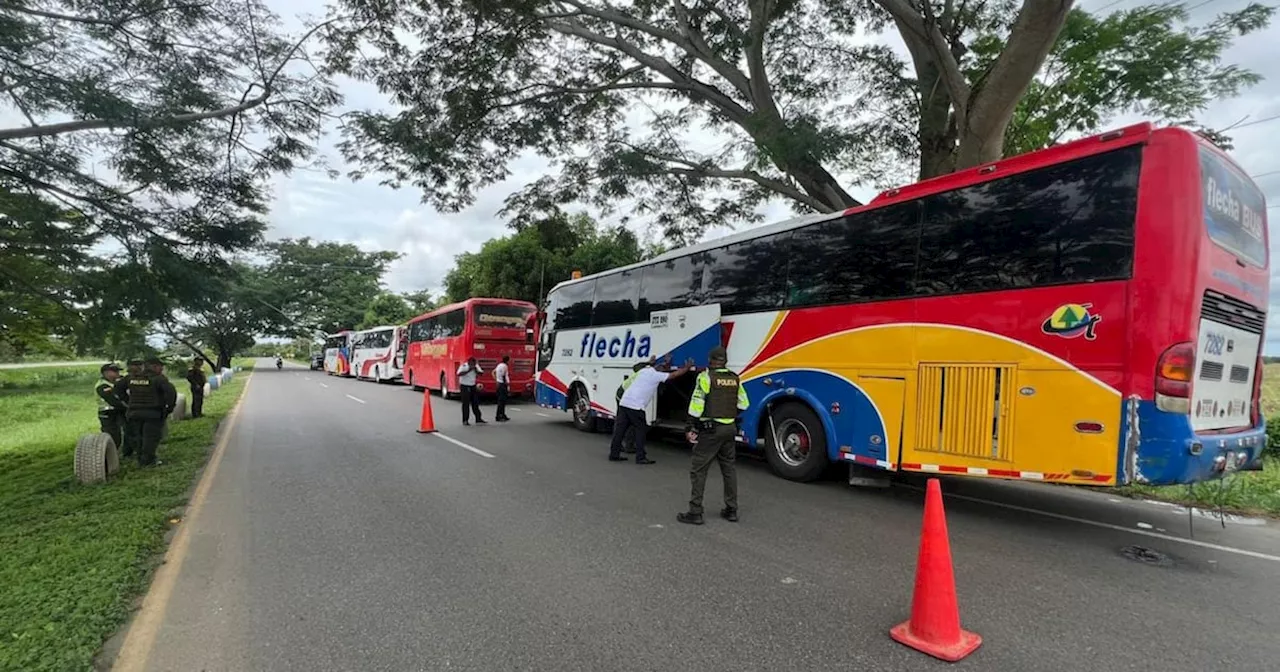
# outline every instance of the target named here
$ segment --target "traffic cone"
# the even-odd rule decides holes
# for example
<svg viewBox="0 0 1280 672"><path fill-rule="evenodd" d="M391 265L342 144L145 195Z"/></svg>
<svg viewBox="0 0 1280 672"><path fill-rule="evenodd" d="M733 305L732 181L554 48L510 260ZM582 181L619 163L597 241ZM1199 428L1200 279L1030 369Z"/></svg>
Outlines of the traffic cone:
<svg viewBox="0 0 1280 672"><path fill-rule="evenodd" d="M955 662L969 655L982 644L981 636L961 629L949 543L939 481L931 478L927 484L926 500L910 619L892 628L889 633L893 639L905 645L948 662Z"/></svg>
<svg viewBox="0 0 1280 672"><path fill-rule="evenodd" d="M430 390L426 390L423 394L423 403L420 422L420 426L417 433L431 433L437 431L434 424L430 398L431 398Z"/></svg>

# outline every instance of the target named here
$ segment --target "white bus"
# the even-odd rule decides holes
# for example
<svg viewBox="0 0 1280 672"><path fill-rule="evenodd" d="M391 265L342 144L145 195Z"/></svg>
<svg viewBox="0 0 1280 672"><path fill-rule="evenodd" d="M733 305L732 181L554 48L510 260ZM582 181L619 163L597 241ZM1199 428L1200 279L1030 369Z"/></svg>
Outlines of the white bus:
<svg viewBox="0 0 1280 672"><path fill-rule="evenodd" d="M345 330L333 334L327 335L324 348L324 370L328 375L351 376L350 362L350 338L353 332Z"/></svg>
<svg viewBox="0 0 1280 672"><path fill-rule="evenodd" d="M403 373L408 342L406 326L381 326L356 332L352 335L351 348L351 367L352 375L359 379L367 379L376 382L399 381Z"/></svg>

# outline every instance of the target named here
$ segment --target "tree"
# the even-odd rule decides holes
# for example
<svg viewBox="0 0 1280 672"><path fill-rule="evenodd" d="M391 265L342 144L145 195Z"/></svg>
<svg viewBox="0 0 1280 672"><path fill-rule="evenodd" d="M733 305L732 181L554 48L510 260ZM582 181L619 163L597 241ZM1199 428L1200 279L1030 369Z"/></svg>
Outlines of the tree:
<svg viewBox="0 0 1280 672"><path fill-rule="evenodd" d="M510 160L530 151L553 159L557 174L535 181L512 203L523 216L576 200L608 210L623 201L638 214L652 215L670 241L687 242L711 224L758 219L757 205L782 196L802 211L832 212L857 204L845 184L888 184L909 179L903 166L916 163L915 177L927 177L1001 157L1006 129L1069 18L1073 0L996 0L978 3L949 0L856 0L849 2L752 0L739 4L699 0L614 4L598 0L460 2L413 0L340 0L349 17L329 38L331 67L377 85L404 108L395 114L367 112L353 115L341 148L360 167L355 177L379 170L390 184L414 183L438 210L456 210L470 204L477 189L505 178ZM1154 42L1134 46L1112 43L1094 56L1117 64L1119 53L1152 54L1197 32L1184 28ZM911 53L910 69L886 46L864 44L863 31L880 29L894 25ZM1223 44L1191 54L1202 68L1178 68L1211 89ZM1083 72L1085 54L1065 49L1057 54ZM648 121L639 129L626 111L647 111ZM1049 100L1031 113L1062 116ZM1071 130L1093 130L1085 116ZM1093 125L1105 123L1110 114L1098 114ZM1151 83L1167 73L1150 72Z"/></svg>
<svg viewBox="0 0 1280 672"><path fill-rule="evenodd" d="M271 318L264 328L267 333L284 337L308 336L353 328L362 322L370 303L382 293L381 279L390 263L399 258L400 254L388 251L364 252L355 245L328 241L313 241L306 237L299 239L283 239L264 246L269 258L263 269L263 297L256 297L260 304L269 307Z"/></svg>
<svg viewBox="0 0 1280 672"><path fill-rule="evenodd" d="M557 213L538 220L517 225L515 233L486 241L479 252L458 254L455 266L445 277L446 297L450 302L476 296L518 299L540 304L548 290L557 283L569 278L574 269L589 274L637 262L642 258L640 245L635 235L624 227L603 228L585 214L567 215Z"/></svg>
<svg viewBox="0 0 1280 672"><path fill-rule="evenodd" d="M436 301L428 290L419 290L419 291L404 293L402 297L408 305L413 316L420 315L435 309L438 306Z"/></svg>
<svg viewBox="0 0 1280 672"><path fill-rule="evenodd" d="M0 87L8 117L26 121L0 130L0 189L8 218L0 235L0 267L10 271L0 293L43 304L71 318L72 327L104 334L122 317L145 321L167 317L202 290L201 276L226 272L226 254L254 246L260 239L269 202L269 173L289 170L311 157L311 143L339 99L328 80L307 64L306 40L327 26L322 23L301 36L287 36L261 0L104 0L97 2L0 0Z"/></svg>
<svg viewBox="0 0 1280 672"><path fill-rule="evenodd" d="M375 297L368 305L358 329L366 329L378 326L403 324L418 314L401 295L388 292L383 292Z"/></svg>

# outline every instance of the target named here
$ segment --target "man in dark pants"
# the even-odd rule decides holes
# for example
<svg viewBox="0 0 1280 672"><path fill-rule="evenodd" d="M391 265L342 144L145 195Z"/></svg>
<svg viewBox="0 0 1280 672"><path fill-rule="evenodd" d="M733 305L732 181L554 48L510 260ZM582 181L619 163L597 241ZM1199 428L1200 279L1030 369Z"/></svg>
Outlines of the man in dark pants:
<svg viewBox="0 0 1280 672"><path fill-rule="evenodd" d="M131 436L137 436L137 452L139 465L145 467L158 465L156 454L163 432L166 419L176 405L176 390L163 373L163 363L157 358L146 360L144 370L136 377L131 374L125 378L128 391L128 402L127 421Z"/></svg>
<svg viewBox="0 0 1280 672"><path fill-rule="evenodd" d="M470 357L457 371L461 395L463 422L464 426L469 424L469 413L474 413L476 424L487 424L482 418L478 402L478 396L476 392L477 378L483 371L478 365L475 357Z"/></svg>
<svg viewBox="0 0 1280 672"><path fill-rule="evenodd" d="M126 404L126 410L124 424L124 434L123 438L125 446L119 455L123 458L131 457L140 444L142 438L134 432L140 427L133 423L128 422L127 409L129 402L129 382L132 378L143 375L144 365L141 359L132 359L127 361L127 371L126 375L116 380L114 390L116 397Z"/></svg>
<svg viewBox="0 0 1280 672"><path fill-rule="evenodd" d="M749 399L736 374L726 368L727 354L723 347L716 347L709 354L709 369L699 374L696 380L688 411L690 418L688 433L691 440L695 442L692 452L691 479L691 497L688 512L678 513L677 518L680 523L703 525L703 501L706 477L713 459L718 461L723 480L725 506L720 515L731 522L738 522L737 482L735 460L738 415L749 407Z"/></svg>
<svg viewBox="0 0 1280 672"><path fill-rule="evenodd" d="M645 450L645 441L648 425L645 409L656 394L659 386L664 382L677 378L689 371L693 364L692 360L687 361L681 368L671 372L668 359L661 368L649 366L637 367L634 374L626 384L618 404L609 456L609 461L627 461L621 454L624 440L629 433L633 433L636 456L635 463L641 465L655 464L654 460L648 459Z"/></svg>
<svg viewBox="0 0 1280 672"><path fill-rule="evenodd" d="M207 378L202 369L202 360L195 358L190 369L185 376L190 386L191 398L191 417L196 418L202 417L204 386L207 382Z"/></svg>
<svg viewBox="0 0 1280 672"><path fill-rule="evenodd" d="M101 379L95 384L95 395L98 401L98 416L101 432L110 435L119 452L124 452L123 437L123 430L127 405L115 394L115 383L120 377L120 367L112 362L100 367Z"/></svg>
<svg viewBox="0 0 1280 672"><path fill-rule="evenodd" d="M509 366L510 356L504 355L501 362L494 368L494 377L496 385L497 405L495 416L496 420L500 422L505 422L510 420L506 413L506 405L509 395Z"/></svg>

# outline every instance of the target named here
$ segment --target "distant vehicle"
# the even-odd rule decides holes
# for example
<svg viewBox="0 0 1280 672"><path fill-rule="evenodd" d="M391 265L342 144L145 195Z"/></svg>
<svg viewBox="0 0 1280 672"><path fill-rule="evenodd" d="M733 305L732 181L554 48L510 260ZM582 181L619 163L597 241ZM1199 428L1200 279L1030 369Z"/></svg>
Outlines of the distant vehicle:
<svg viewBox="0 0 1280 672"><path fill-rule="evenodd" d="M382 382L401 381L403 372L407 347L407 328L403 326L381 326L370 329L354 332L350 338L351 368L356 378Z"/></svg>
<svg viewBox="0 0 1280 672"><path fill-rule="evenodd" d="M1092 485L1194 483L1237 469L1259 469L1267 434L1260 409L1261 351L1269 298L1269 259L1264 196L1245 173L1214 145L1186 130L1141 124L884 192L859 209L803 217L669 252L645 262L558 284L550 291L541 338L537 400L542 406L571 410L575 424L584 431L616 413L615 391L634 362L653 356L693 357L703 367L710 347L723 344L752 401L741 424L750 445L764 452L774 472L792 480L813 480L832 462L846 461L855 467ZM676 427L682 425L693 375L663 388L647 416Z"/></svg>
<svg viewBox="0 0 1280 672"><path fill-rule="evenodd" d="M325 363L325 355L322 353L313 353L310 357L310 370L323 370Z"/></svg>
<svg viewBox="0 0 1280 672"><path fill-rule="evenodd" d="M470 357L475 356L484 373L478 377L477 386L481 393L496 393L493 371L504 355L509 355L510 391L512 396L533 395L537 308L529 302L491 298L473 298L468 300L442 307L411 320L408 325L408 351L404 379L416 389L426 388L446 396L460 391L456 374L458 367Z"/></svg>
<svg viewBox="0 0 1280 672"><path fill-rule="evenodd" d="M324 370L328 375L351 376L349 341L352 333L349 329L326 336L324 355Z"/></svg>

